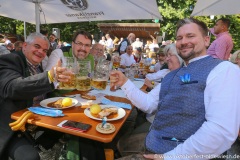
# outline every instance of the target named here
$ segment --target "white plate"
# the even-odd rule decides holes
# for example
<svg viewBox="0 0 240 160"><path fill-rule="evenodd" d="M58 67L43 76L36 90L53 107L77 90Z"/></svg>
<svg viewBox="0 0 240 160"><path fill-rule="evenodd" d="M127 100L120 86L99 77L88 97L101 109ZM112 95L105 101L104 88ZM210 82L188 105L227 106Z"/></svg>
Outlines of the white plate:
<svg viewBox="0 0 240 160"><path fill-rule="evenodd" d="M114 118L110 119L107 119L107 121L111 121L118 120L124 117L126 114L125 110L121 108L115 106L109 105L100 105L102 109L105 108L114 107L118 108L118 116ZM103 119L99 118L92 116L92 114L90 112L90 108L86 108L84 111L84 114L88 117L95 120L98 120L103 121L101 120Z"/></svg>
<svg viewBox="0 0 240 160"><path fill-rule="evenodd" d="M61 109L59 110L64 109L70 108L74 106L78 103L78 100L77 100L73 98L69 98L72 99L72 105L67 107L61 108L48 107L47 104L51 103L52 102L56 101L61 98L67 98L65 97L55 97L53 98L49 98L41 101L40 104L42 107L46 108L57 109Z"/></svg>

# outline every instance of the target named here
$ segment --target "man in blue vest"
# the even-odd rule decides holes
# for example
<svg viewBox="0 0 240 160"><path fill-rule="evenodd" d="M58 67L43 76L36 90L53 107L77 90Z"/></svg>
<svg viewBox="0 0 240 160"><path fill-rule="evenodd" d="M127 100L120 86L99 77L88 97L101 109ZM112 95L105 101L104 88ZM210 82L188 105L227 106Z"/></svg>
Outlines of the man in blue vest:
<svg viewBox="0 0 240 160"><path fill-rule="evenodd" d="M134 33L130 33L127 38L123 39L123 40L120 44L118 48L119 55L121 55L125 53L128 45L131 45L135 40L135 34Z"/></svg>
<svg viewBox="0 0 240 160"><path fill-rule="evenodd" d="M237 137L240 124L240 98L240 84L239 80L240 76L239 68L227 61L212 58L206 54L210 39L208 35L208 27L202 22L192 18L187 18L179 21L177 26L176 39L176 47L180 56L184 61L184 65L178 69L172 71L165 76L161 84L155 90L152 94L144 97L145 94L138 91L137 87L120 72L116 71L111 73L111 86L120 86L135 106L147 113L156 113L155 118L146 137L144 150L140 150L137 152L147 151L143 158L163 160L188 159L213 159L220 155L229 149ZM225 159L223 156L216 159ZM136 154L130 156L131 158L136 156ZM159 96L153 96L158 93Z"/></svg>

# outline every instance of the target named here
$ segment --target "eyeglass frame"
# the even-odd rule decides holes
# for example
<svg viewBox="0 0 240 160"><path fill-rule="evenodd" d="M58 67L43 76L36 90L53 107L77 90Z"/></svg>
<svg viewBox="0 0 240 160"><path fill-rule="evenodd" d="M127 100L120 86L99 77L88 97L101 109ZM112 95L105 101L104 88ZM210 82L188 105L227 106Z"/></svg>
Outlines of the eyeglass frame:
<svg viewBox="0 0 240 160"><path fill-rule="evenodd" d="M91 46L91 44L84 44L81 42L74 42L73 40L73 43L80 47L84 47L83 46L86 48L90 48Z"/></svg>

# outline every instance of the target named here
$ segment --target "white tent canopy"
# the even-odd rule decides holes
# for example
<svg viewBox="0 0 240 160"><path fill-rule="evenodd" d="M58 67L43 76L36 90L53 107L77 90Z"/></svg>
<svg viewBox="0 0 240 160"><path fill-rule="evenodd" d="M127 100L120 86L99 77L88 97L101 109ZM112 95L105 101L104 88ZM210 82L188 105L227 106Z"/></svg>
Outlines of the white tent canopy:
<svg viewBox="0 0 240 160"><path fill-rule="evenodd" d="M157 6L156 0L94 0L0 0L0 15L3 16L31 23L36 25L36 31L39 32L40 24L61 23L73 22L90 21L116 20L141 19L162 19Z"/></svg>
<svg viewBox="0 0 240 160"><path fill-rule="evenodd" d="M218 15L229 15L240 14L240 0L198 0L191 15L192 16L201 16Z"/></svg>

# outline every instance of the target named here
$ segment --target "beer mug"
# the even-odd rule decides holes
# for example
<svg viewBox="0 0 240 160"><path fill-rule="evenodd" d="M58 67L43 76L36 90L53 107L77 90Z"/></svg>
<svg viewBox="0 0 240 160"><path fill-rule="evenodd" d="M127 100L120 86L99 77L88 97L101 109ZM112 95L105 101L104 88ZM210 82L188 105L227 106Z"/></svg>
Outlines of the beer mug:
<svg viewBox="0 0 240 160"><path fill-rule="evenodd" d="M92 76L91 85L94 89L101 90L105 90L106 88L109 77L110 72L112 69L112 62L107 60L101 59L100 59L97 64L93 72Z"/></svg>
<svg viewBox="0 0 240 160"><path fill-rule="evenodd" d="M120 66L120 60L121 60L120 56L115 55L113 56L112 57L113 65L113 69L118 69Z"/></svg>
<svg viewBox="0 0 240 160"><path fill-rule="evenodd" d="M78 73L77 71L76 78L76 89L80 91L87 91L91 89L91 77L90 79L91 71L91 65L89 60L78 60L77 63Z"/></svg>
<svg viewBox="0 0 240 160"><path fill-rule="evenodd" d="M70 73L69 76L71 77L69 81L67 82L60 82L59 85L59 89L69 90L74 89L75 89L76 83L75 84L76 78L76 67L75 62L73 57L63 57L62 60L62 66L65 67L66 67L67 71L71 72Z"/></svg>

